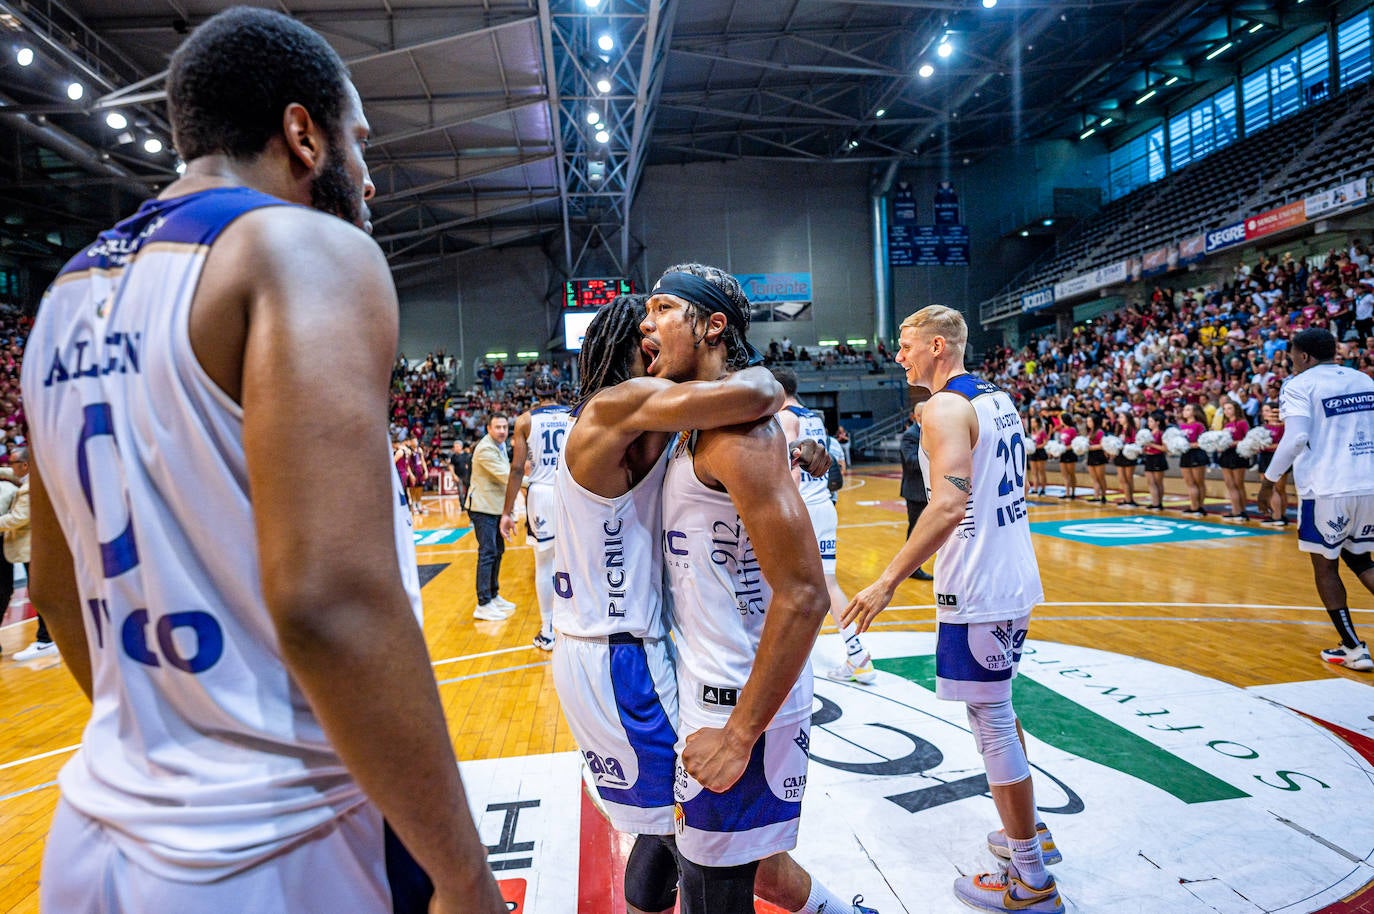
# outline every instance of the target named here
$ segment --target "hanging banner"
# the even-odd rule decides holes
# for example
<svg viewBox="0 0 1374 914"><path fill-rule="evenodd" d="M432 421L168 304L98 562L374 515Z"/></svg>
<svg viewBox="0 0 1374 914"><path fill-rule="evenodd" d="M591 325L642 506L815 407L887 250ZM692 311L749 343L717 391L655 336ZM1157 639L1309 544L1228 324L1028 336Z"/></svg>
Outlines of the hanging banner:
<svg viewBox="0 0 1374 914"><path fill-rule="evenodd" d="M961 224L958 196L952 186L951 182L944 180L939 183L934 199L934 221L937 226L949 226Z"/></svg>
<svg viewBox="0 0 1374 914"><path fill-rule="evenodd" d="M1310 220L1322 215L1331 214L1363 205L1367 202L1368 179L1361 178L1310 196L1304 201L1305 216Z"/></svg>
<svg viewBox="0 0 1374 914"><path fill-rule="evenodd" d="M1296 201L1287 205L1270 210L1245 220L1245 240L1251 240L1301 225L1306 222L1305 201Z"/></svg>
<svg viewBox="0 0 1374 914"><path fill-rule="evenodd" d="M889 223L887 241L890 266L910 266L915 264L915 232L917 225L917 215L915 193L909 182L898 182L892 196L892 211Z"/></svg>
<svg viewBox="0 0 1374 914"><path fill-rule="evenodd" d="M1228 226L1205 233L1205 245L1204 250L1206 254L1241 243L1246 240L1246 228L1244 222L1236 222Z"/></svg>
<svg viewBox="0 0 1374 914"><path fill-rule="evenodd" d="M1055 300L1054 289L1050 286L1030 292L1024 293L1020 297L1022 313L1030 313L1042 310L1053 305Z"/></svg>
<svg viewBox="0 0 1374 914"><path fill-rule="evenodd" d="M1197 262L1204 258L1206 251L1206 236L1201 234L1180 241L1178 247L1178 264L1185 265Z"/></svg>
<svg viewBox="0 0 1374 914"><path fill-rule="evenodd" d="M1090 273L1077 276L1055 284L1053 288L1053 293L1056 300L1080 295L1111 285L1127 281L1130 274L1130 262L1125 260L1095 270Z"/></svg>

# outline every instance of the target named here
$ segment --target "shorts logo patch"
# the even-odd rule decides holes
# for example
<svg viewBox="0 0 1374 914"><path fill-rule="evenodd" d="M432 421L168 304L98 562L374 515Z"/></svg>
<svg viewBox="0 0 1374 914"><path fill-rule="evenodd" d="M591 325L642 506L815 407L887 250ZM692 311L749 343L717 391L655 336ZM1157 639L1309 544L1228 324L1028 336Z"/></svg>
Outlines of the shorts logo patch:
<svg viewBox="0 0 1374 914"><path fill-rule="evenodd" d="M809 753L809 735L805 729L799 730L798 734L793 741L804 753Z"/></svg>
<svg viewBox="0 0 1374 914"><path fill-rule="evenodd" d="M702 686L702 704L732 707L737 704L738 696L738 690L734 688Z"/></svg>
<svg viewBox="0 0 1374 914"><path fill-rule="evenodd" d="M1327 524L1334 532L1338 534L1342 533L1348 524L1350 519L1343 515L1338 515L1331 519L1327 520Z"/></svg>
<svg viewBox="0 0 1374 914"><path fill-rule="evenodd" d="M937 606L958 607L958 596L953 594L936 593L937 602Z"/></svg>
<svg viewBox="0 0 1374 914"><path fill-rule="evenodd" d="M1012 641L1010 631L1004 629L999 625L992 630L993 637L1002 645L1003 649L1010 648Z"/></svg>
<svg viewBox="0 0 1374 914"><path fill-rule="evenodd" d="M680 835L684 832L685 826L685 815L681 803L674 803L674 823L676 831Z"/></svg>

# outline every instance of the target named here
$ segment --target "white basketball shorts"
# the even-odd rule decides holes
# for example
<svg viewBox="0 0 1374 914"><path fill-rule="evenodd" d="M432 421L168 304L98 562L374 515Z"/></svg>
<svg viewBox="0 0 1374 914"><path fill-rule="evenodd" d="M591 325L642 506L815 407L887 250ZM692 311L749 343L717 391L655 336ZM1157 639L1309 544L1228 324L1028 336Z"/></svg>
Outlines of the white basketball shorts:
<svg viewBox="0 0 1374 914"><path fill-rule="evenodd" d="M152 873L136 864L117 847L104 827L61 800L57 806L45 848L40 885L40 910L70 914L124 914L128 912L251 912L261 914L427 914L433 885L384 823L379 812L371 804L362 804L268 860L213 882L177 881Z"/></svg>
<svg viewBox="0 0 1374 914"><path fill-rule="evenodd" d="M706 790L683 769L679 755L674 789L677 847L682 855L699 866L728 867L759 860L795 848L809 761L809 718L795 723L779 726L765 732L756 743L746 769L740 780L723 794ZM678 745L679 754L688 735L686 731Z"/></svg>
<svg viewBox="0 0 1374 914"><path fill-rule="evenodd" d="M1374 551L1374 495L1361 495L1326 498L1302 499L1300 505L1298 535L1300 551L1320 554L1330 559L1337 559L1343 549L1355 554L1363 554Z"/></svg>
<svg viewBox="0 0 1374 914"><path fill-rule="evenodd" d="M834 503L827 501L819 504L808 503L807 507L817 539L822 561L823 571L828 577L836 574L837 534L838 518Z"/></svg>
<svg viewBox="0 0 1374 914"><path fill-rule="evenodd" d="M554 683L566 719L590 771L614 829L631 834L666 835L673 833L673 781L678 713L677 686L671 643L667 638L643 640L629 635L613 635L603 640L578 638L558 633L552 660Z"/></svg>
<svg viewBox="0 0 1374 914"><path fill-rule="evenodd" d="M939 622L937 628L936 673L936 698L969 702L997 702L1011 699L1011 682L1016 673L1028 629L1029 613L1014 619L996 622L976 622L964 624Z"/></svg>
<svg viewBox="0 0 1374 914"><path fill-rule="evenodd" d="M541 551L553 548L555 536L554 526L555 491L553 485L540 485L532 484L526 488L526 524L527 532L526 543Z"/></svg>

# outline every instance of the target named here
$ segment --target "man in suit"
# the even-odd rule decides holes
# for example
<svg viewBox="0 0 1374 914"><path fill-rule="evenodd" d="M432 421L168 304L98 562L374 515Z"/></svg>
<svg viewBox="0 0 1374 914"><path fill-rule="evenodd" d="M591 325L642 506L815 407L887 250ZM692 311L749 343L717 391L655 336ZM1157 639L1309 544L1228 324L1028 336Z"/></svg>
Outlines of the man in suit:
<svg viewBox="0 0 1374 914"><path fill-rule="evenodd" d="M483 621L502 621L514 611L515 605L499 596L499 574L505 543L500 531L500 521L504 508L507 481L510 471L510 459L506 446L509 430L508 417L494 412L488 420L487 433L473 451L471 484L469 492L468 512L474 528L478 546L476 585L478 605L474 611L474 618Z"/></svg>
<svg viewBox="0 0 1374 914"><path fill-rule="evenodd" d="M900 444L902 461L902 476L900 494L905 499L908 519L907 538L927 504L926 487L919 461L921 434L920 420L924 405L922 401L914 406L911 414L912 422L902 436ZM913 580L932 581L933 576L919 567L910 576Z"/></svg>
<svg viewBox="0 0 1374 914"><path fill-rule="evenodd" d="M18 488L7 510L0 517L0 532L3 536L3 552L10 575L10 593L13 588L12 577L14 564L23 564L28 577L30 554L30 523L29 454L26 447L19 447L10 452L10 462ZM60 657L58 648L48 631L43 617L39 615L35 641L28 647L16 653L14 659L21 662L47 656Z"/></svg>

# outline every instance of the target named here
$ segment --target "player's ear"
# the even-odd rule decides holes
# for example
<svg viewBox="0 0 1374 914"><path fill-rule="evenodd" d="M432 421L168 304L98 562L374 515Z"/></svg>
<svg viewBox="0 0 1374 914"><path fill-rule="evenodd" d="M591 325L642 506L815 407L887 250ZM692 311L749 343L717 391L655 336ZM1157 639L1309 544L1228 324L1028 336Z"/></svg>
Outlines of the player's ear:
<svg viewBox="0 0 1374 914"><path fill-rule="evenodd" d="M715 345L719 343L721 336L728 325L727 319L723 313L719 312L713 312L708 319L705 340L710 345Z"/></svg>

